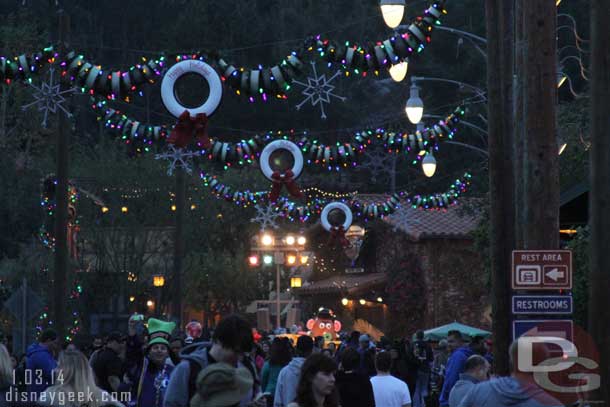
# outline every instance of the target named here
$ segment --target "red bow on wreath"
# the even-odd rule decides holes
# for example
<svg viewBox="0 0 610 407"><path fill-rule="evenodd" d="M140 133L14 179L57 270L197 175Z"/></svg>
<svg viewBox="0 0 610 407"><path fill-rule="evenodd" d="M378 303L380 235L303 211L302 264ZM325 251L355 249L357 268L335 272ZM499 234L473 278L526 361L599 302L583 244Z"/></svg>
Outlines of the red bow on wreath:
<svg viewBox="0 0 610 407"><path fill-rule="evenodd" d="M341 247L346 248L350 246L350 242L345 235L346 231L343 226L331 226L329 241L328 242L329 246L336 246L340 245Z"/></svg>
<svg viewBox="0 0 610 407"><path fill-rule="evenodd" d="M202 113L197 114L194 119L191 117L189 111L185 110L180 116L177 123L171 133L167 141L179 148L184 148L191 143L194 137L200 148L209 148L211 143L210 139L207 134L207 130L208 118L206 114Z"/></svg>
<svg viewBox="0 0 610 407"><path fill-rule="evenodd" d="M297 198L301 198L303 195L299 188L294 179L294 173L290 170L288 170L283 174L277 171L275 171L272 175L273 186L269 196L270 202L276 202L278 199L283 186L285 185L287 190L293 197Z"/></svg>

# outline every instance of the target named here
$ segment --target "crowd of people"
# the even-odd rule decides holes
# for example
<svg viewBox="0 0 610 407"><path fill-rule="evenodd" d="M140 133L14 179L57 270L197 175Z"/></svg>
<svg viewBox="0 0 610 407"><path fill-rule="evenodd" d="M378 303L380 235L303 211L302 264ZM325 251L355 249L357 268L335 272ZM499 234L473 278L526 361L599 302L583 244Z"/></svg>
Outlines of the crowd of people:
<svg viewBox="0 0 610 407"><path fill-rule="evenodd" d="M460 332L453 331L433 348L420 330L413 338L391 341L384 338L375 343L368 335L354 332L331 343L304 334L293 341L289 335L270 336L258 335L255 341L251 325L240 316L230 315L221 320L208 338L199 327L187 335L174 335L175 323L150 318L146 328L140 316L130 318L126 333L112 332L104 337L96 337L89 349L77 349L74 345L62 346L56 332L46 329L30 347L22 361L12 358L4 346L0 344L0 406L175 407L497 407L505 406L530 407L561 405L540 392L532 391L517 371L509 377L490 379L493 363L488 343L478 337L465 344Z"/></svg>

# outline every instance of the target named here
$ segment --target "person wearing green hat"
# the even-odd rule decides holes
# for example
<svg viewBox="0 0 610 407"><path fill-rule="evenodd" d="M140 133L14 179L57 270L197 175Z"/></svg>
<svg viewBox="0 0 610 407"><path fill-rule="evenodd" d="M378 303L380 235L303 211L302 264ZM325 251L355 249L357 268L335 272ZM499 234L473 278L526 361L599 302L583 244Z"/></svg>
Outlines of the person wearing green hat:
<svg viewBox="0 0 610 407"><path fill-rule="evenodd" d="M170 375L174 367L169 357L170 353L170 347L169 340L176 323L163 321L151 317L148 321L148 340L144 355L141 354L141 349L135 341L128 342L127 352L134 354L140 353L139 361L128 370L127 376L131 384L131 391L132 395L130 407L163 407L165 394L169 381Z"/></svg>
<svg viewBox="0 0 610 407"><path fill-rule="evenodd" d="M225 363L215 363L202 370L198 375L196 383L197 389L196 393L190 402L190 407L235 407L239 406L242 399L250 390L253 384L253 378L249 371L245 368L237 368Z"/></svg>

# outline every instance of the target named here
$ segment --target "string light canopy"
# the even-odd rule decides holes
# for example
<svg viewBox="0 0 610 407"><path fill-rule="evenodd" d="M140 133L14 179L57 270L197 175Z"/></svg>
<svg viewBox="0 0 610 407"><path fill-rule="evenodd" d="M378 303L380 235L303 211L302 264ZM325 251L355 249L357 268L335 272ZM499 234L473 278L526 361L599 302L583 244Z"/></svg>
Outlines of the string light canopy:
<svg viewBox="0 0 610 407"><path fill-rule="evenodd" d="M405 4L405 0L380 0L380 6L383 18L385 22L388 27L393 29L399 26L403 20L404 14Z"/></svg>

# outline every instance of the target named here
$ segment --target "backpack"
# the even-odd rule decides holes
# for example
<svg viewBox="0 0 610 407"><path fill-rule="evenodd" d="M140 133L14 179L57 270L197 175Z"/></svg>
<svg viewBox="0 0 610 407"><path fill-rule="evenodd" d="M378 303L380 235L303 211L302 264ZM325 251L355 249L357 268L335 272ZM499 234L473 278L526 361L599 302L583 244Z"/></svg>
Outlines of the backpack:
<svg viewBox="0 0 610 407"><path fill-rule="evenodd" d="M189 366L188 392L188 400L191 400L195 394L197 390L196 383L198 374L202 369L201 364L196 361L191 359L187 359Z"/></svg>

